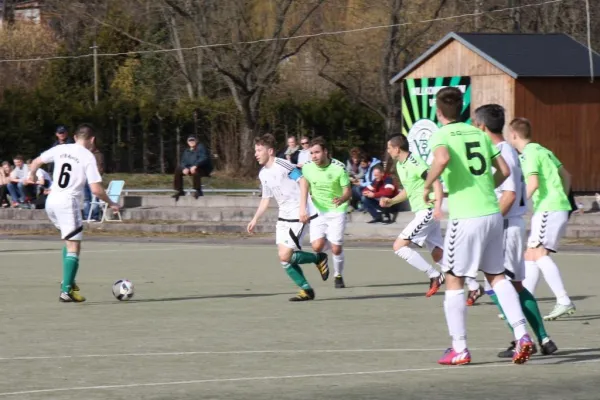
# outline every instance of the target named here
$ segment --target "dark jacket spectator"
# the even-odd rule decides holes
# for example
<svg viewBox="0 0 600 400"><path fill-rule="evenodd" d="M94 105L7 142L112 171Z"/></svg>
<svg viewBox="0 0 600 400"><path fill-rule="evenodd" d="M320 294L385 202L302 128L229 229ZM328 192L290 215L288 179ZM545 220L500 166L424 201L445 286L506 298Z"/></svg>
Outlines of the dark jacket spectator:
<svg viewBox="0 0 600 400"><path fill-rule="evenodd" d="M201 176L209 176L212 171L212 163L209 155L205 147L199 143L195 136L189 136L187 140L188 148L183 152L180 164L176 169L174 177L174 187L176 194L172 196L177 201L181 195L185 195L183 188L183 176L193 176L194 197L203 196L201 185Z"/></svg>
<svg viewBox="0 0 600 400"><path fill-rule="evenodd" d="M301 148L297 144L295 136L292 136L287 139L288 146L283 150L276 155L279 158L285 159L294 165L298 164L298 158L300 154Z"/></svg>

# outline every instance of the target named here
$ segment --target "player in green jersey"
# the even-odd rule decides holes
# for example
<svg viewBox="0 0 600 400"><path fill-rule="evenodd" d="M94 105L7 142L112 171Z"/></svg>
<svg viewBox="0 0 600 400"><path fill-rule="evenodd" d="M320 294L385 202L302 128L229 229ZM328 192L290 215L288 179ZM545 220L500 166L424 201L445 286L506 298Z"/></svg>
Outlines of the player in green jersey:
<svg viewBox="0 0 600 400"><path fill-rule="evenodd" d="M534 211L531 223L530 234L525 254L526 276L524 284L530 292L534 293L539 277L539 269L543 274L545 279L556 297L557 302L554 308L544 319L553 320L562 316L573 314L576 310L564 287L558 268L550 256L550 252L557 252L558 243L565 231L571 206L567 195L570 189L571 177L569 173L551 151L536 143L532 143L532 128L530 122L524 118L516 118L510 124L508 132L508 138L511 144L521 153L520 160L527 187L527 199L532 198Z"/></svg>
<svg viewBox="0 0 600 400"><path fill-rule="evenodd" d="M514 330L516 344L513 362L521 364L527 361L532 353L533 343L526 330L526 322L515 287L504 277L503 252L501 244L503 240L503 220L494 190L510 175L510 170L500 153L485 133L473 126L458 122L463 108L463 94L458 88L445 87L436 94L437 118L443 126L430 137L429 146L434 156L424 185L423 200L429 202L433 183L442 175L448 191L448 201L449 219L444 246L443 269L446 274L446 286L444 308L452 345L438 362L445 365L457 365L470 363L471 356L466 343L466 305L464 295L465 277L475 278L480 269L494 290L508 321ZM496 173L492 174L492 164L496 169Z"/></svg>
<svg viewBox="0 0 600 400"><path fill-rule="evenodd" d="M305 179L300 182L301 193L300 206L300 218L301 222L307 222L309 217L306 211L306 203L309 192L313 203L318 212L318 217L310 222L310 240L314 251L319 253L325 251L330 247L333 254L334 284L336 288L345 288L343 276L344 262L343 243L348 203L352 195L350 181L343 163L329 157L328 148L323 138L316 138L311 141L311 155L312 161L304 164L302 168L302 173Z"/></svg>
<svg viewBox="0 0 600 400"><path fill-rule="evenodd" d="M380 203L381 207L388 207L402 202L408 199L411 209L415 214L414 218L401 233L393 244L394 253L417 269L427 274L430 280L429 289L426 294L428 298L436 293L444 282L444 275L439 272L417 252L410 248L411 243L421 247L425 246L431 253L433 260L437 263L441 261L443 254L443 242L439 220L441 216L441 205L443 197L443 188L439 181L434 181L435 199L435 205L425 202L422 197L424 183L427 176L428 166L420 156L412 154L409 150L409 144L407 139L403 134L391 137L387 144L387 151L391 158L397 162L397 171L403 190L393 198L381 198Z"/></svg>

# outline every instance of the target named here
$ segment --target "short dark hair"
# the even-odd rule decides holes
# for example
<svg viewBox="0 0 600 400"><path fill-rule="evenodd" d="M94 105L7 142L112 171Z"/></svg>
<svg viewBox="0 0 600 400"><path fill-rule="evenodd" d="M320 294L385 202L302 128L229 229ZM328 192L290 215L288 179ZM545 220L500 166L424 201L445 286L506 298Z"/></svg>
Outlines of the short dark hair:
<svg viewBox="0 0 600 400"><path fill-rule="evenodd" d="M310 147L312 147L318 145L324 150L328 150L328 147L326 142L324 138L320 136L319 137L313 138L310 143Z"/></svg>
<svg viewBox="0 0 600 400"><path fill-rule="evenodd" d="M276 148L276 141L275 136L269 133L267 133L262 135L254 138L254 145L258 145L263 146L267 148L274 149Z"/></svg>
<svg viewBox="0 0 600 400"><path fill-rule="evenodd" d="M532 136L532 127L531 123L528 119L520 117L521 118L516 118L511 121L510 126L515 132L517 132L522 139L530 140Z"/></svg>
<svg viewBox="0 0 600 400"><path fill-rule="evenodd" d="M400 135L395 135L389 138L389 142L392 147L399 148L404 151L407 152L409 151L409 143L407 137L402 134L398 134Z"/></svg>
<svg viewBox="0 0 600 400"><path fill-rule="evenodd" d="M13 160L17 160L24 161L24 157L23 156L19 154L20 155L16 155L13 159Z"/></svg>
<svg viewBox="0 0 600 400"><path fill-rule="evenodd" d="M436 105L437 107L445 118L452 121L456 121L459 119L462 112L463 102L463 94L458 88L454 87L445 87L439 91L436 95Z"/></svg>
<svg viewBox="0 0 600 400"><path fill-rule="evenodd" d="M74 136L78 138L85 139L91 139L91 138L96 136L96 130L92 124L88 123L81 123L76 129L75 134Z"/></svg>
<svg viewBox="0 0 600 400"><path fill-rule="evenodd" d="M495 134L502 134L505 123L505 111L503 107L497 104L487 104L477 108L475 111L475 120L479 123L483 124L489 131Z"/></svg>
<svg viewBox="0 0 600 400"><path fill-rule="evenodd" d="M377 165L373 166L372 170L378 170L383 173L384 171L384 169L382 164L375 164Z"/></svg>

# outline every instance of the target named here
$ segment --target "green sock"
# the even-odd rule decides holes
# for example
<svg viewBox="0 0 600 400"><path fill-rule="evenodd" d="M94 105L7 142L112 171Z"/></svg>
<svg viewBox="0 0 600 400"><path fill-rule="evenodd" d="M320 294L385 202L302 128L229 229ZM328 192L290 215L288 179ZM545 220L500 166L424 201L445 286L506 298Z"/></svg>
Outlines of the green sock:
<svg viewBox="0 0 600 400"><path fill-rule="evenodd" d="M69 292L72 287L75 277L77 273L79 261L77 254L73 253L67 253L63 261L63 275L62 292Z"/></svg>
<svg viewBox="0 0 600 400"><path fill-rule="evenodd" d="M314 264L318 262L318 259L317 254L309 252L301 251L295 251L292 256L291 260L290 261L291 264L303 264L312 263Z"/></svg>
<svg viewBox="0 0 600 400"><path fill-rule="evenodd" d="M537 302L535 298L528 290L524 288L519 294L520 303L522 307L523 311L528 322L532 328L537 338L540 343L548 336L543 323L543 319L538 306Z"/></svg>
<svg viewBox="0 0 600 400"><path fill-rule="evenodd" d="M504 316L503 308L502 310L502 308L495 293L496 292L490 291L492 292L488 292L488 294L490 298L500 311ZM505 319L506 323L511 330L512 331L514 331L512 326L508 322L505 315Z"/></svg>
<svg viewBox="0 0 600 400"><path fill-rule="evenodd" d="M311 287L308 283L306 279L300 266L296 264L291 264L289 263L284 266L284 268L289 277L293 280L296 285L302 289L311 289Z"/></svg>
<svg viewBox="0 0 600 400"><path fill-rule="evenodd" d="M65 245L62 250L62 259L64 263L64 260L67 254L67 249Z"/></svg>

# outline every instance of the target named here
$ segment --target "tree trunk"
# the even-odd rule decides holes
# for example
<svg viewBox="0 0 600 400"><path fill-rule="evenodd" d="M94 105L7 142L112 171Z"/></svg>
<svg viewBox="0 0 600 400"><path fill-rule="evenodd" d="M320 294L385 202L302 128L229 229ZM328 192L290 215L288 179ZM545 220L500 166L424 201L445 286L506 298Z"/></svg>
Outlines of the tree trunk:
<svg viewBox="0 0 600 400"><path fill-rule="evenodd" d="M197 63L198 63L196 71L197 75L197 96L200 97L204 97L204 92L203 77L204 79L203 72L203 60L204 58L203 51L201 48L197 49Z"/></svg>
<svg viewBox="0 0 600 400"><path fill-rule="evenodd" d="M122 125L120 116L117 120L117 133L116 131L117 136L115 146L115 164L116 172L122 172L122 163L121 165L122 157Z"/></svg>
<svg viewBox="0 0 600 400"><path fill-rule="evenodd" d="M180 128L178 125L175 130L176 130L176 147L175 145L176 150L175 161L176 159L175 168L180 165L181 159L181 135Z"/></svg>
<svg viewBox="0 0 600 400"><path fill-rule="evenodd" d="M134 154L133 131L133 127L132 120L131 116L127 116L127 143L128 165L128 172L133 174L134 168Z"/></svg>
<svg viewBox="0 0 600 400"><path fill-rule="evenodd" d="M159 141L159 155L160 173L165 175L166 171L165 148L165 144L164 142L165 140L163 132L162 120L159 117L157 120L157 125Z"/></svg>
<svg viewBox="0 0 600 400"><path fill-rule="evenodd" d="M149 161L148 156L149 158L148 143L148 132L147 128L143 128L142 135L142 161L143 173L148 174L149 172Z"/></svg>

